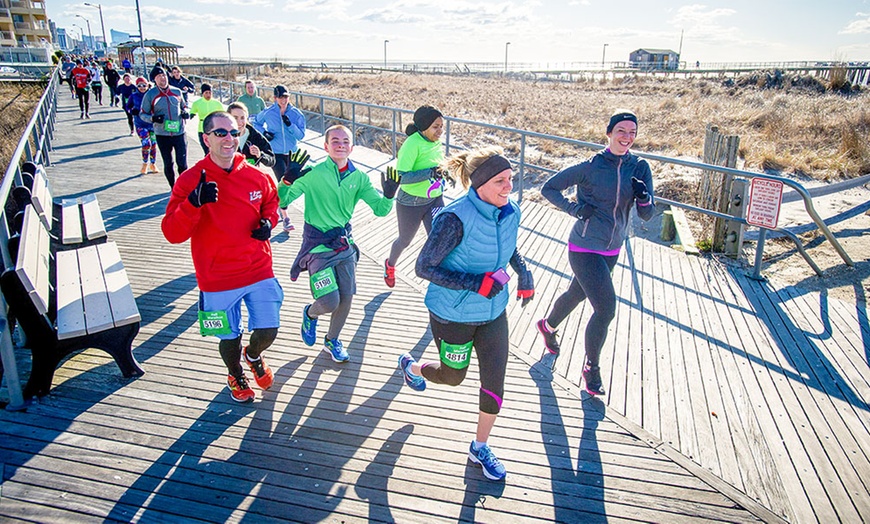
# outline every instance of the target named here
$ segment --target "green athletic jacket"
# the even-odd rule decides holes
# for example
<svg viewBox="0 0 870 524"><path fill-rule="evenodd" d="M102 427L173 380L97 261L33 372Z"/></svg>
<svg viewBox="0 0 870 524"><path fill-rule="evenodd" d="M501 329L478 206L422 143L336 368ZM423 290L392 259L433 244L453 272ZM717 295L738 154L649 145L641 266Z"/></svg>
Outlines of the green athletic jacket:
<svg viewBox="0 0 870 524"><path fill-rule="evenodd" d="M322 232L339 227L343 227L349 222L357 203L361 200L367 203L376 216L384 217L392 210L393 200L385 197L372 185L368 175L354 167L352 163L348 161L348 172L340 179L337 165L328 157L313 167L311 171L291 185L279 183L278 194L281 208L285 207L300 196L305 195L304 221ZM326 246L321 245L310 252L314 253L329 251Z"/></svg>
<svg viewBox="0 0 870 524"><path fill-rule="evenodd" d="M440 141L434 142L430 141L417 132L407 138L398 152L396 169L403 175L403 181L400 187L402 191L412 196L434 198L442 194L439 188L427 195L429 189L434 181L431 177L431 173L421 172L435 167L444 159L444 148Z"/></svg>
<svg viewBox="0 0 870 524"><path fill-rule="evenodd" d="M190 110L191 114L197 115L199 121L198 128L198 132L203 133L203 124L206 117L213 112L221 111L225 111L225 107L218 99L214 98L207 100L201 97L192 103Z"/></svg>

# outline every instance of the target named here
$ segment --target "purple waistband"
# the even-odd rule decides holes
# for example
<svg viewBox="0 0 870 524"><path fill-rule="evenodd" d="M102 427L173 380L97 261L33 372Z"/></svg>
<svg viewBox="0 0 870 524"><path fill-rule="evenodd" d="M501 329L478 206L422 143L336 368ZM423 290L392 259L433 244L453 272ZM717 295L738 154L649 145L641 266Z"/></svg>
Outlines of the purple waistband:
<svg viewBox="0 0 870 524"><path fill-rule="evenodd" d="M621 248L617 248L612 250L605 251L599 250L594 250L581 247L573 244L569 242L568 246L570 252L589 253L599 254L605 256L615 256L620 254Z"/></svg>

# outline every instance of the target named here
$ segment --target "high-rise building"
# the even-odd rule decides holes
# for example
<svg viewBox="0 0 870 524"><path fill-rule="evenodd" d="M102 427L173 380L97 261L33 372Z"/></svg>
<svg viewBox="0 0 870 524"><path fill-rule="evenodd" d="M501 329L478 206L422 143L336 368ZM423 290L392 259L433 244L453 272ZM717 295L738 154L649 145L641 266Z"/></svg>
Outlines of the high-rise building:
<svg viewBox="0 0 870 524"><path fill-rule="evenodd" d="M53 41L44 0L0 0L0 46L15 46L19 47L30 46L42 46Z"/></svg>

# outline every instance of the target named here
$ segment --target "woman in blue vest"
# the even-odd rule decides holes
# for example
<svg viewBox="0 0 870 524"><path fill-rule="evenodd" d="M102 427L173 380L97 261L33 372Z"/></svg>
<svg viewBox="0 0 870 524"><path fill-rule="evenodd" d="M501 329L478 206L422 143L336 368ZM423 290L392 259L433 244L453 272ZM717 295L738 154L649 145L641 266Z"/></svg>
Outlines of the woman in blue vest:
<svg viewBox="0 0 870 524"><path fill-rule="evenodd" d="M516 246L521 208L509 198L512 188L510 162L502 155L500 147L479 150L463 152L448 159L447 166L454 179L458 179L469 192L437 213L427 241L421 251L416 266L416 275L430 281L425 300L430 316L431 331L440 355L440 361L416 362L407 352L399 357L399 367L408 386L417 391L425 390L426 381L454 386L459 385L465 377L474 347L480 368L479 415L476 437L469 448L470 461L482 466L484 475L491 480L501 480L506 476L505 468L489 447L487 441L502 404L508 352L508 326L506 312L508 297L506 268L509 263L518 276L517 299L523 299L523 307L532 298L534 291L533 278Z"/></svg>

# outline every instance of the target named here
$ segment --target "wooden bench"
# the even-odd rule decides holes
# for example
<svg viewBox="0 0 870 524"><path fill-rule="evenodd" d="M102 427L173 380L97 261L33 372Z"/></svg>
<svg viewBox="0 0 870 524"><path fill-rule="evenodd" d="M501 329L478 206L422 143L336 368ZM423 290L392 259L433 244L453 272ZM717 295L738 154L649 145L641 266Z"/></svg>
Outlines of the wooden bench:
<svg viewBox="0 0 870 524"><path fill-rule="evenodd" d="M32 163L25 166L25 171L31 174L32 179L30 186L31 202L44 225L49 231L54 232L56 238L60 238L62 245L68 246L85 242L94 243L105 241L107 234L96 195L91 194L77 198L62 199L58 205L54 203L43 168ZM60 217L59 224L55 228L54 217Z"/></svg>
<svg viewBox="0 0 870 524"><path fill-rule="evenodd" d="M24 392L24 398L49 394L55 369L65 357L80 349L93 348L102 349L111 355L126 378L145 374L132 354L132 343L139 330L140 316L116 243L108 242L52 253L50 234L34 205L24 207L21 233L9 241L10 254L16 265L0 274L0 286L10 309L10 315L23 328L32 356L32 371Z"/></svg>

